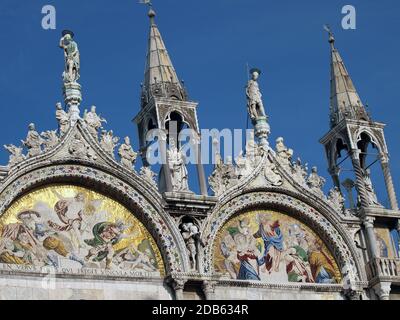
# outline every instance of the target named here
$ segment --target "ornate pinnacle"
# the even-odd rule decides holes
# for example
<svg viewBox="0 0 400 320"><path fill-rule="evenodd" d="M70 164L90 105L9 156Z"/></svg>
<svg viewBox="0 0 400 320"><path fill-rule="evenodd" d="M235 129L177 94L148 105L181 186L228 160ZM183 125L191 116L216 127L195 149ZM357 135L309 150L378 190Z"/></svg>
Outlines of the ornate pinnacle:
<svg viewBox="0 0 400 320"><path fill-rule="evenodd" d="M81 87L78 81L80 77L80 54L77 43L74 40L74 33L68 30L64 30L61 37L59 46L64 50L65 64L63 75L63 92L65 104L68 108L72 125L76 123L80 117L80 113L79 106L82 100Z"/></svg>

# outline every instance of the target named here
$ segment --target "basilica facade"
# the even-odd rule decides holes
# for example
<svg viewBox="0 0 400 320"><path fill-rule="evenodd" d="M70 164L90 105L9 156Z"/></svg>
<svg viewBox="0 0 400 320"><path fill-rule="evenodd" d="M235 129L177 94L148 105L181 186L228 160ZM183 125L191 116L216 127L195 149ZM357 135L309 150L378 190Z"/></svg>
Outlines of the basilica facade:
<svg viewBox="0 0 400 320"><path fill-rule="evenodd" d="M96 107L81 112L82 93L80 83L80 51L73 31L64 31L59 45L64 53L63 93L64 103L56 103L54 128L39 134L35 124L30 124L26 138L21 145L6 143L5 148L10 154L9 163L0 167L0 299L86 299L101 300L124 299L181 299L231 300L248 299L381 300L396 299L400 287L399 260L399 210L389 166L389 156L384 135L384 124L374 121L363 105L336 46L333 34L329 30L329 42L331 49L331 76L330 127L321 142L325 149L334 187L326 195L323 190L326 180L319 175L317 168L308 169L280 137L276 142L269 141L270 127L258 82L261 71L252 68L247 88L248 112L254 129L238 159L222 160L221 152L216 151L214 172L207 178L201 161L196 162L199 195L189 190L189 176L180 142L169 130L174 126L178 135L185 128L192 129L194 141L201 139L196 102L190 101L184 83L179 80L159 31L154 10L149 9L150 33L140 110L134 120L138 128L140 150L134 150L130 137L120 140L113 131L104 129L106 121L97 114ZM367 159L371 151L376 153L376 163L383 175L389 200L387 206L382 205L376 196ZM150 164L148 135L154 130L160 131L159 146L162 160L159 172ZM342 164L346 159L352 167L352 178L343 179ZM201 159L201 143L194 143L195 158ZM139 156L143 165L135 164Z"/></svg>

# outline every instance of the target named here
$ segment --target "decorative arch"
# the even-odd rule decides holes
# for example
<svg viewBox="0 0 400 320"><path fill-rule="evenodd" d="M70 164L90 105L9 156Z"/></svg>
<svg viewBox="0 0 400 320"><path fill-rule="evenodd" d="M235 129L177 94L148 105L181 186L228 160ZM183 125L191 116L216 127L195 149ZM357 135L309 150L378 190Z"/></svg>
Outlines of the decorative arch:
<svg viewBox="0 0 400 320"><path fill-rule="evenodd" d="M88 166L81 164L57 164L50 166L44 165L36 168L29 172L24 172L20 174L16 172L5 181L0 191L0 218L12 206L15 201L35 190L42 187L55 184L64 184L73 185L94 190L109 197L123 206L129 211L136 213L135 216L143 225L148 231L156 243L164 262L165 269L165 273L169 274L173 272L183 272L188 269L188 263L187 259L184 255L185 249L185 245L180 236L179 231L172 219L162 208L162 204L149 194L140 190L143 189L135 186L141 183L129 177L123 178L117 176L93 165Z"/></svg>
<svg viewBox="0 0 400 320"><path fill-rule="evenodd" d="M362 136L363 134L367 136L369 139L371 144L375 146L378 151L383 154L387 152L385 146L385 142L381 140L379 136L377 136L370 128L364 127L360 127L354 134L354 139L356 146L363 139Z"/></svg>
<svg viewBox="0 0 400 320"><path fill-rule="evenodd" d="M207 221L203 229L203 240L206 245L204 255L204 272L216 274L214 266L214 250L217 238L219 233L225 225L240 215L255 210L270 210L285 214L303 223L320 237L333 256L338 265L343 277L346 277L346 281L354 283L359 281L364 275L357 257L356 250L352 241L347 234L339 224L331 222L322 214L314 208L293 195L281 193L269 190L262 191L253 190L235 197L217 208L214 211Z"/></svg>

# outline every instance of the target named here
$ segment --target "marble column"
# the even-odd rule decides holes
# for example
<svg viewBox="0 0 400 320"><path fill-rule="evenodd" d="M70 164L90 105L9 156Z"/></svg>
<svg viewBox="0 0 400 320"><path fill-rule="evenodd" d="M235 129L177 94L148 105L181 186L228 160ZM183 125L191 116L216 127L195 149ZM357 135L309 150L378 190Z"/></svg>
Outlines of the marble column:
<svg viewBox="0 0 400 320"><path fill-rule="evenodd" d="M379 256L376 243L377 243L376 236L374 230L374 218L370 217L365 217L363 223L366 232L366 236L368 244L370 254L370 258L371 260L376 258L379 257Z"/></svg>
<svg viewBox="0 0 400 320"><path fill-rule="evenodd" d="M175 293L175 300L184 300L183 292L186 281L178 279L174 279L172 282L172 287Z"/></svg>
<svg viewBox="0 0 400 320"><path fill-rule="evenodd" d="M330 174L334 183L334 187L335 185L340 191L341 189L340 180L339 178L340 168L336 166L334 166L330 168L329 171Z"/></svg>
<svg viewBox="0 0 400 320"><path fill-rule="evenodd" d="M373 288L376 294L379 298L379 300L390 300L391 284L390 282L381 282L377 284L373 287Z"/></svg>
<svg viewBox="0 0 400 320"><path fill-rule="evenodd" d="M369 203L368 199L366 195L366 191L364 181L364 175L362 170L360 161L359 157L360 151L359 149L353 149L351 152L351 156L354 170L356 178L356 183L355 183L357 191L361 201L361 206L364 208L369 207Z"/></svg>
<svg viewBox="0 0 400 320"><path fill-rule="evenodd" d="M167 140L167 135L163 131L159 138L160 139L159 141L160 151L162 159L163 172L165 181L165 187L167 192L173 192L172 178L170 172L168 155L167 154L167 146L166 148Z"/></svg>
<svg viewBox="0 0 400 320"><path fill-rule="evenodd" d="M194 148L196 155L195 155L197 163L196 164L199 183L201 195L206 196L208 195L208 192L204 168L202 163L201 142L201 140L199 136L194 138L193 142L194 144Z"/></svg>
<svg viewBox="0 0 400 320"><path fill-rule="evenodd" d="M397 198L395 192L393 181L391 174L389 163L389 160L387 155L382 155L381 158L381 164L384 176L386 186L388 194L390 205L392 210L399 210L399 208Z"/></svg>
<svg viewBox="0 0 400 320"><path fill-rule="evenodd" d="M204 281L202 285L202 287L206 300L215 300L215 282L211 281Z"/></svg>

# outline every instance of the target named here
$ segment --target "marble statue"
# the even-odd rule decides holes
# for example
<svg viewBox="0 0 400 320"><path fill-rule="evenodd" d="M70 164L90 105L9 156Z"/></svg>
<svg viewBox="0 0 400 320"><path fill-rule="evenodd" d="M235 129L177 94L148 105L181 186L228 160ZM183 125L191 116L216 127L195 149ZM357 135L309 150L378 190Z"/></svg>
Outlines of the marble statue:
<svg viewBox="0 0 400 320"><path fill-rule="evenodd" d="M157 174L152 171L150 167L144 166L143 166L140 171L140 176L155 187L157 188L157 183L155 179L157 175Z"/></svg>
<svg viewBox="0 0 400 320"><path fill-rule="evenodd" d="M188 172L185 163L184 156L181 150L178 149L174 140L172 138L170 141L170 148L167 152L169 164L169 169L171 173L172 183L174 191L189 191L188 180Z"/></svg>
<svg viewBox="0 0 400 320"><path fill-rule="evenodd" d="M46 131L41 134L41 135L43 139L44 149L44 151L47 151L53 148L58 144L59 140L59 138L56 131Z"/></svg>
<svg viewBox="0 0 400 320"><path fill-rule="evenodd" d="M328 202L330 202L334 209L338 212L343 212L345 207L345 198L337 187L336 187L332 189L331 189L328 194Z"/></svg>
<svg viewBox="0 0 400 320"><path fill-rule="evenodd" d="M197 256L198 254L197 243L199 243L203 245L200 236L199 228L194 224L190 222L188 223L183 223L182 226L182 235L185 241L190 260L191 264L191 267L194 271L196 268Z"/></svg>
<svg viewBox="0 0 400 320"><path fill-rule="evenodd" d="M65 70L63 74L63 79L65 83L73 83L78 81L80 77L80 55L77 43L73 40L74 34L69 31L64 31L61 39L60 40L60 48L64 49L65 61Z"/></svg>
<svg viewBox="0 0 400 320"><path fill-rule="evenodd" d="M63 108L61 103L57 103L56 106L56 118L59 124L60 135L62 136L66 134L68 132L70 125L70 119L69 115Z"/></svg>
<svg viewBox="0 0 400 320"><path fill-rule="evenodd" d="M19 163L25 160L26 158L26 157L23 153L23 148L21 147L15 147L17 146L10 144L12 145L4 145L4 147L10 154L9 161L9 165L10 167L14 166Z"/></svg>
<svg viewBox="0 0 400 320"><path fill-rule="evenodd" d="M274 164L269 162L265 167L264 175L268 182L273 186L281 186L283 183L282 177L281 176L277 170L275 165Z"/></svg>
<svg viewBox="0 0 400 320"><path fill-rule="evenodd" d="M284 139L281 137L279 137L276 141L276 145L277 159L279 163L285 167L286 167L290 166L292 157L294 152L293 150L286 147L284 143Z"/></svg>
<svg viewBox="0 0 400 320"><path fill-rule="evenodd" d="M308 173L308 164L304 164L303 166L301 159L299 158L296 160L297 161L293 163L292 168L293 177L296 182L303 186L306 185L306 181Z"/></svg>
<svg viewBox="0 0 400 320"><path fill-rule="evenodd" d="M379 202L372 183L370 176L370 170L368 169L366 170L364 170L364 174L363 175L365 188L369 205L381 206L381 204Z"/></svg>
<svg viewBox="0 0 400 320"><path fill-rule="evenodd" d="M127 168L132 170L132 168L135 163L137 158L137 154L133 149L129 137L125 137L124 142L120 147L118 153L121 159L121 164Z"/></svg>
<svg viewBox="0 0 400 320"><path fill-rule="evenodd" d="M35 124L31 123L28 128L30 128L29 129L26 140L22 142L24 146L28 149L28 157L31 157L39 155L42 151L43 140L35 128Z"/></svg>
<svg viewBox="0 0 400 320"><path fill-rule="evenodd" d="M90 111L85 110L84 116L84 120L88 126L89 131L92 135L97 136L98 134L99 129L101 128L103 123L107 123L107 121L99 116L96 112L96 106L92 106Z"/></svg>
<svg viewBox="0 0 400 320"><path fill-rule="evenodd" d="M114 157L114 150L118 145L119 138L118 137L114 137L113 132L112 130L108 132L105 130L103 130L102 133L100 144L104 151L105 151Z"/></svg>
<svg viewBox="0 0 400 320"><path fill-rule="evenodd" d="M323 192L322 189L325 184L326 180L322 177L318 175L318 171L317 167L313 167L311 171L311 173L306 182L308 187L314 192L323 197L325 197Z"/></svg>
<svg viewBox="0 0 400 320"><path fill-rule="evenodd" d="M251 69L250 72L252 78L249 81L246 89L246 93L248 102L248 112L252 121L254 121L261 117L266 117L266 115L262 99L262 95L260 91L259 86L257 81L261 73L261 71L257 69Z"/></svg>

